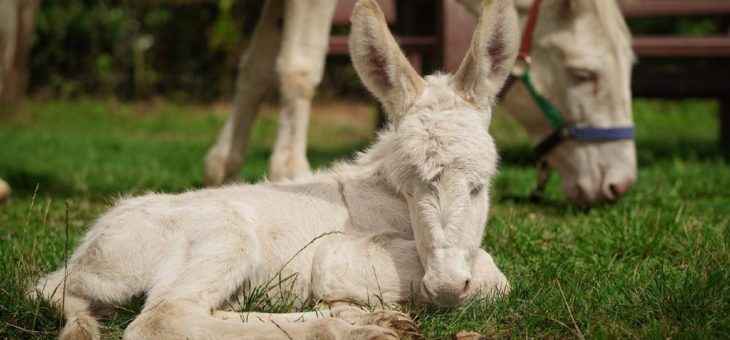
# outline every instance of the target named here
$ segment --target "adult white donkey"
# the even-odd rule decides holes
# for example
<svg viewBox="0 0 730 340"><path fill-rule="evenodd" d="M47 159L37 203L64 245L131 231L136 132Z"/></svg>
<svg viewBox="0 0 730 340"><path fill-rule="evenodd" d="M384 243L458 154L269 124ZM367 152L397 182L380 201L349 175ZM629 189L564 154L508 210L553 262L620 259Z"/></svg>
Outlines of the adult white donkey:
<svg viewBox="0 0 730 340"><path fill-rule="evenodd" d="M522 20L523 36L518 59L512 78L504 94L504 102L508 110L527 130L539 161L538 190L545 184L548 169L555 169L563 178L563 191L569 199L580 207L588 208L602 202L615 200L625 194L636 181L637 169L632 112L631 71L635 58L631 45L631 35L616 0L516 0L515 4ZM458 0L474 13L478 13L481 4L479 0Z"/></svg>
<svg viewBox="0 0 730 340"><path fill-rule="evenodd" d="M177 195L152 194L121 200L95 223L69 260L68 266L41 279L35 290L63 310L66 320L61 338L98 338L98 325L91 310L127 303L134 295L146 295L145 308L125 330L125 338L173 339L192 338L391 338L416 329L404 314L384 311L369 313L341 301L399 303L415 298L449 307L471 297L493 297L508 290L508 283L487 252L480 248L487 219L490 180L496 171L497 153L488 129L492 103L514 64L517 48L518 22L510 0L486 0L469 52L456 74L420 77L399 49L376 2L361 0L353 11L350 41L352 60L360 78L385 107L391 121L372 146L352 161L308 177L282 183L263 183L194 191ZM292 293L303 302L321 302L325 309L319 312L284 314L238 313L223 310L256 288L279 276L297 278L284 289L277 285L270 294Z"/></svg>
<svg viewBox="0 0 730 340"><path fill-rule="evenodd" d="M523 21L524 39L524 60L531 60L529 82L517 81L507 90L504 101L508 109L526 129L542 160L563 177L563 191L571 201L584 208L620 198L636 181L636 160L632 126L630 76L633 57L629 33L616 1L608 0L518 0L515 7ZM289 178L310 172L306 154L306 142L311 99L322 76L331 20L336 0L268 0L250 46L241 61L233 110L215 145L210 150L206 158L206 180L209 185L217 185L236 180L239 168L243 162L251 128L265 94L279 82L281 86L281 112L277 137L270 163L272 179ZM480 0L460 0L471 10L478 14ZM526 29L532 20L534 32ZM283 30L278 26L282 18L284 23Z"/></svg>

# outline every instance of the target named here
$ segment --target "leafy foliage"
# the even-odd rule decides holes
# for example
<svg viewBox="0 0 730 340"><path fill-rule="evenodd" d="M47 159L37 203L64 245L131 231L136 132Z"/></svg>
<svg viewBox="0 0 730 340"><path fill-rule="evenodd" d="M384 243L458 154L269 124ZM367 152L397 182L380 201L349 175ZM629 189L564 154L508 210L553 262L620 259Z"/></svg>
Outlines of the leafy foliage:
<svg viewBox="0 0 730 340"><path fill-rule="evenodd" d="M229 94L237 59L254 24L261 4L257 2L245 4L230 0L223 0L184 6L157 5L151 6L132 6L120 0L68 0L64 1L42 1L37 16L37 25L31 59L31 90L63 98L91 94L129 98L140 95L139 87L147 87L148 93L201 100L211 100ZM143 40L150 46L142 51L143 59L135 60L135 44ZM142 84L132 76L136 72L142 72Z"/></svg>

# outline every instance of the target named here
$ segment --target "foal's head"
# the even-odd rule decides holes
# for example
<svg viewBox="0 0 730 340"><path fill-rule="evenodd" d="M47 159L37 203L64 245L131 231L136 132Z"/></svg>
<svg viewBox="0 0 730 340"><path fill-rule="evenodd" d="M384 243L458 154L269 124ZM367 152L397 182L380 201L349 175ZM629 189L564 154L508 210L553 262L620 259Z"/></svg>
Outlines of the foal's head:
<svg viewBox="0 0 730 340"><path fill-rule="evenodd" d="M406 197L413 225L418 252L426 272L420 290L425 297L438 304L446 306L454 305L470 294L474 260L481 242L487 217L489 183L496 170L497 156L493 141L488 132L492 104L514 62L518 41L518 23L510 0L485 1L477 30L474 34L470 50L455 75L434 75L423 78L412 68L388 30L382 13L374 0L360 0L353 13L350 49L353 63L364 84L382 102L392 124L392 149L384 166L385 177Z"/></svg>
<svg viewBox="0 0 730 340"><path fill-rule="evenodd" d="M631 47L631 37L616 0L544 0L532 41L530 74L535 88L555 106L567 125L586 126L601 128L633 126L630 81L634 57ZM607 141L589 141L569 140L560 144L545 156L549 166L557 171L563 179L563 191L571 201L585 208L602 202L615 200L627 192L636 180L637 167L635 145L632 139ZM530 96L526 87L518 81L505 98L505 102L516 117L527 128L533 143L543 140L554 130L541 109ZM527 12L533 4L533 0L517 0L517 8L523 17L527 17Z"/></svg>

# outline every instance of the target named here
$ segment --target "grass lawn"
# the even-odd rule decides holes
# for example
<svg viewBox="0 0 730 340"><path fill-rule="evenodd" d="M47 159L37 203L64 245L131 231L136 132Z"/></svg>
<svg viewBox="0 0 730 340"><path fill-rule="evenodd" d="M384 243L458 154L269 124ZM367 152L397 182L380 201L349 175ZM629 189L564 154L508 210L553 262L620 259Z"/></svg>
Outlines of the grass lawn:
<svg viewBox="0 0 730 340"><path fill-rule="evenodd" d="M535 176L524 131L503 113L496 114L491 128L504 159L492 193L493 203L484 245L513 284L512 295L494 303L477 301L453 310L422 309L411 312L428 338L445 338L460 330L472 330L494 338L730 338L730 166L718 156L716 103L701 101L665 102L639 101L635 103L640 168L638 185L621 201L583 213L569 206L560 193L558 179L551 181L544 204L534 204L524 201ZM61 323L59 315L46 304L25 300L24 289L40 274L63 266L67 236L71 250L85 230L116 196L151 191L176 192L203 186L203 157L225 119L226 107L180 105L161 103L144 105L92 100L28 102L0 114L0 175L15 189L11 200L0 208L0 338L54 338ZM335 159L347 157L367 143L372 131L373 109L367 106L338 103L315 106L309 155L313 165L321 168ZM249 183L262 177L276 129L274 109L268 108L256 125L253 144L242 175ZM104 323L103 335L117 338L140 305L139 301Z"/></svg>

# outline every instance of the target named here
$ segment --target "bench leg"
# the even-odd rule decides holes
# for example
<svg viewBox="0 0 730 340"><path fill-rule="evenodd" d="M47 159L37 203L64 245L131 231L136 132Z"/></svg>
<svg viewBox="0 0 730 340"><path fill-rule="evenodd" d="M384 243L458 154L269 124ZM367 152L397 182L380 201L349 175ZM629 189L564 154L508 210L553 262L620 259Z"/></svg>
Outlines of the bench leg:
<svg viewBox="0 0 730 340"><path fill-rule="evenodd" d="M723 156L728 160L730 160L730 97L726 97L724 98L720 98L720 107L719 111L720 129L720 149Z"/></svg>

